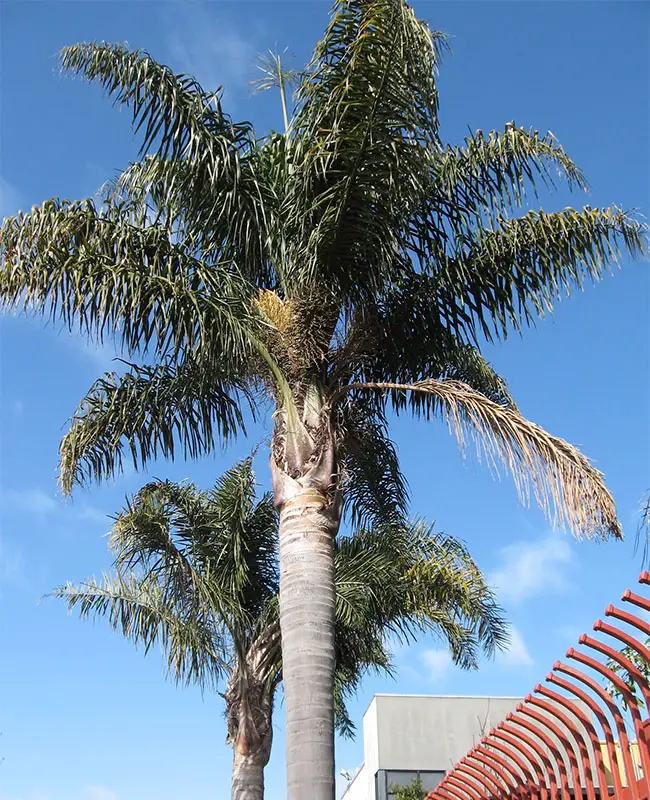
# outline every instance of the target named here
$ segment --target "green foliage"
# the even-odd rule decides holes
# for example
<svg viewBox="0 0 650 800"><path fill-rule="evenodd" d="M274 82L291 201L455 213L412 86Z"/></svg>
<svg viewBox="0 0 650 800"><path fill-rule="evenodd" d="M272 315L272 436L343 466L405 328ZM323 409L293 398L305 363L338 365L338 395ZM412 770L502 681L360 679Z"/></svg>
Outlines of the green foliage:
<svg viewBox="0 0 650 800"><path fill-rule="evenodd" d="M411 782L408 786L391 785L389 789L390 792L396 800L424 800L427 794L426 790L423 789L421 779L418 777Z"/></svg>
<svg viewBox="0 0 650 800"><path fill-rule="evenodd" d="M53 199L5 221L0 229L0 303L4 308L36 311L96 339L116 339L133 364L126 376L107 375L90 387L61 446L61 482L66 493L78 483L119 473L126 451L139 467L159 455L197 457L244 431L242 404L254 412L271 402L277 409L273 451L279 465L291 462L284 449L302 436L299 450L308 460L328 437L336 445L336 476L326 490L345 489L352 521L395 521L403 513L408 492L386 424L388 408L429 416L441 413L441 404L421 382L459 382L518 414L505 384L479 353L483 339L500 339L549 312L558 298L602 276L623 255L640 256L646 249L647 227L619 208L523 211L539 186L584 189L585 178L553 136L507 123L502 131L476 132L459 145L443 143L439 128L437 74L446 39L428 28L403 0L335 0L330 24L305 69L288 74L276 55L262 63L261 86L280 85L286 132L258 137L248 122L236 123L223 111L220 87L210 93L187 75L177 75L146 52L92 41L63 49L61 69L99 84L114 103L131 111L141 153L108 188L102 203ZM579 535L620 535L614 504L588 460L567 464L567 452L557 439L526 462L533 494ZM487 439L509 436L492 415ZM559 488L548 503L549 473ZM296 83L293 109L284 87ZM307 395L320 399L315 413Z"/></svg>
<svg viewBox="0 0 650 800"><path fill-rule="evenodd" d="M639 685L626 668L614 659L608 659L607 668L621 678L623 682L640 708L644 708L645 704L639 689ZM632 665L638 672L646 684L650 684L650 665L644 656L632 647L624 647L620 652ZM607 690L611 696L619 700L623 708L627 710L629 704L624 693L611 680L607 685ZM650 639L646 639L645 647L650 649Z"/></svg>
<svg viewBox="0 0 650 800"><path fill-rule="evenodd" d="M108 544L115 557L114 570L99 580L88 580L78 586L70 583L54 593L84 617L107 617L111 626L147 652L157 643L166 655L169 674L177 680L215 689L232 675L252 671L272 695L281 679L281 654L279 642L277 514L269 494L256 501L254 475L250 458L227 471L209 492L190 484L156 481L146 484L116 517ZM420 522L400 522L339 537L335 544L336 596L336 705L338 730L349 735L355 730L344 703L369 670L392 671L388 639L408 643L420 632L433 632L442 638L460 668L476 668L479 649L490 655L507 641L506 623L481 573L463 545Z"/></svg>

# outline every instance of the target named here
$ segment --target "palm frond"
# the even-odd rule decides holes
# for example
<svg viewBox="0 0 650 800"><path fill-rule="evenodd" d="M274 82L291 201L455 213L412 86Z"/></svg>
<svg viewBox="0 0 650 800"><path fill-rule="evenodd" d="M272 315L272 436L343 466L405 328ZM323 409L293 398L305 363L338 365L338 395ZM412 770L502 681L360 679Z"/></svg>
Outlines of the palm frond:
<svg viewBox="0 0 650 800"><path fill-rule="evenodd" d="M464 451L468 432L474 440L479 457L484 456L489 466L498 474L498 466L502 465L513 477L522 501L529 504L532 493L539 505L553 523L567 526L577 536L622 538L622 532L611 493L605 486L602 474L574 447L562 439L553 436L515 410L496 403L463 383L451 380L443 381L431 379L410 384L388 383L350 384L332 397L332 406L346 392L356 393L370 391L388 393L397 412L409 408L416 414L423 413L428 417L432 412L431 398L435 398L438 409Z"/></svg>
<svg viewBox="0 0 650 800"><path fill-rule="evenodd" d="M344 500L344 515L349 519L351 527L374 525L382 523L396 523L406 517L409 497L407 482L401 471L396 447L389 437L386 422L380 414L370 414L366 405L352 402L343 407L340 425L340 457L344 474L342 485Z"/></svg>
<svg viewBox="0 0 650 800"><path fill-rule="evenodd" d="M444 38L417 20L408 4L391 0L361 1L339 0L334 6L331 21L297 90L298 104L294 125L297 147L294 151L296 178L288 204L300 213L294 230L291 259L295 285L333 281L336 289L350 296L369 293L386 280L399 251L400 234L410 213L424 193L428 177L428 149L438 145L437 94L435 72Z"/></svg>
<svg viewBox="0 0 650 800"><path fill-rule="evenodd" d="M206 92L192 77L176 74L141 50L131 50L123 44L84 42L61 49L60 60L62 70L99 83L108 95L114 97L116 103L132 108L135 131L144 133L141 153L155 147L162 157L172 156L209 161L212 168L226 169L235 177L240 156L252 147L254 141L251 126L247 123L234 125L223 112L220 99L221 87L212 93Z"/></svg>
<svg viewBox="0 0 650 800"><path fill-rule="evenodd" d="M523 204L527 190L535 192L536 179L540 179L547 189L555 188L558 179L566 181L570 188L587 189L587 183L581 172L550 132L541 136L538 131L524 129L511 122L506 125L504 132L490 131L486 137L480 130L467 137L463 146L449 146L432 157L433 196L427 201L434 207L442 205L446 212L450 210L455 220L464 217L469 225L480 223L484 216Z"/></svg>
<svg viewBox="0 0 650 800"><path fill-rule="evenodd" d="M596 209L586 207L581 211L570 208L554 213L530 212L520 218L510 219L500 216L493 228L480 230L473 235L460 237L452 258L440 252L427 267L432 299L446 325L462 335L473 334L477 324L487 340L506 336L510 325L517 329L552 310L554 302L575 289L582 289L588 280L596 281L626 253L634 257L646 255L648 227L618 208Z"/></svg>
<svg viewBox="0 0 650 800"><path fill-rule="evenodd" d="M190 615L181 609L152 581L138 579L134 574L104 575L102 582L90 581L77 585L69 583L53 592L54 596L65 600L70 611L76 608L81 618L107 617L111 626L136 645L142 645L146 655L154 645L159 644L166 656L170 676L183 683L195 683L204 688L214 688L231 668L228 642L224 632L209 619L203 618L194 611Z"/></svg>
<svg viewBox="0 0 650 800"><path fill-rule="evenodd" d="M131 370L122 376L109 372L95 382L73 416L71 427L60 444L60 482L65 493L69 493L75 483L83 484L92 478L100 480L122 472L124 453L128 452L137 470L160 454L173 459L178 447L185 457L196 458L212 451L219 441L226 442L245 430L241 401L248 399L252 411L252 400L243 375L239 378L213 362L188 356L180 365L168 360L153 367L130 365Z"/></svg>
<svg viewBox="0 0 650 800"><path fill-rule="evenodd" d="M83 334L101 341L106 334L115 336L130 353L150 349L158 355L176 354L209 346L226 358L244 360L251 353L251 299L243 280L223 265L205 265L172 240L167 226L147 224L140 208L115 202L98 209L91 200L73 203L51 200L30 212L6 219L0 229L0 296L3 307L48 313L52 322L62 321L70 330L77 324Z"/></svg>

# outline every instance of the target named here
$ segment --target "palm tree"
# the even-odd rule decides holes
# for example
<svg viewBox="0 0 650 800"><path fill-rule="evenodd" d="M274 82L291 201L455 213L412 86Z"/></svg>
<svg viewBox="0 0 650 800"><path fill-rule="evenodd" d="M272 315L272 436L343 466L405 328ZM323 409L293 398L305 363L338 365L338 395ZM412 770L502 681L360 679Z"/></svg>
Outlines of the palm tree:
<svg viewBox="0 0 650 800"><path fill-rule="evenodd" d="M237 800L260 800L264 793L264 768L270 757L272 738L272 713L275 692L282 678L281 646L278 613L277 515L270 493L255 502L255 479L250 458L224 473L212 491L201 491L192 485L157 481L146 485L116 517L109 544L115 555L115 570L100 581L89 580L78 586L68 584L54 593L83 616L107 616L112 626L147 652L156 642L163 646L170 672L177 680L215 689L224 682L228 739L233 748L232 797ZM359 531L335 541L336 603L336 703L338 728L345 734L354 730L344 702L370 668L391 672L387 639L407 641L419 631L435 631L447 642L456 663L467 669L474 667L480 649L491 652L505 640L505 624L483 577L465 549L453 539L434 533L422 523Z"/></svg>
<svg viewBox="0 0 650 800"><path fill-rule="evenodd" d="M0 297L5 308L33 309L99 340L113 336L133 360L125 374L107 373L89 388L60 447L62 489L119 473L126 455L140 468L157 455L198 457L245 432L245 417L272 407L274 424L270 459L275 503L279 510L280 616L283 643L289 800L332 800L334 789L334 539L346 509L354 521L388 521L403 516L407 492L387 426L390 412L443 418L463 446L468 433L491 463L503 462L526 500L532 493L551 518L582 536L622 536L614 504L601 475L578 450L524 418L478 348L483 340L499 340L551 310L555 300L603 274L622 252L636 257L645 251L646 227L618 208L522 212L536 183L584 188L583 175L554 138L507 123L503 132L475 133L458 146L440 140L436 72L446 38L421 22L403 0L336 0L329 26L298 81L292 109L285 94L286 130L257 138L250 123L234 123L223 110L220 95L156 62L149 54L117 44L82 43L62 50L62 69L99 83L114 101L131 109L142 143L139 159L118 176L101 203L54 199L6 221L0 231Z"/></svg>

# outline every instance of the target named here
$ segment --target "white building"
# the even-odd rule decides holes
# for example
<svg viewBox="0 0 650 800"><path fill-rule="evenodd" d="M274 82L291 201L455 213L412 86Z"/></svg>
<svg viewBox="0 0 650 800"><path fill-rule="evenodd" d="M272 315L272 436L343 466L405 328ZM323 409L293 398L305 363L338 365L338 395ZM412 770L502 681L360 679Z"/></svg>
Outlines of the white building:
<svg viewBox="0 0 650 800"><path fill-rule="evenodd" d="M434 789L447 771L493 727L506 717L523 699L512 697L477 697L410 695L375 695L363 717L364 764L343 794L344 800L392 800L391 785L407 785L419 775L426 790Z"/></svg>

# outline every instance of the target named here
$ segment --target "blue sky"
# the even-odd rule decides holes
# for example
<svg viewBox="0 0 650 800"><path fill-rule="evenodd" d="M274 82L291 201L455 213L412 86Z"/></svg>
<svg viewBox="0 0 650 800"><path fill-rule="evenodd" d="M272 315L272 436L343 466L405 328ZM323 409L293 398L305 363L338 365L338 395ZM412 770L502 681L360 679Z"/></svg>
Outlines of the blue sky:
<svg viewBox="0 0 650 800"><path fill-rule="evenodd" d="M145 658L100 622L93 625L68 616L62 605L41 596L67 579L81 579L109 567L104 535L112 514L147 477L129 473L111 485L95 486L64 503L56 487L57 446L68 419L95 376L111 367L112 349L94 347L32 319L6 317L0 320L1 343L0 724L0 800L201 800L228 795L231 754L226 744L221 699L168 683L157 653ZM398 680L368 679L351 708L357 724L374 692L524 695L622 590L634 582L641 566L633 545L641 498L649 486L649 292L647 264L626 264L609 279L561 303L552 319L488 352L527 416L581 447L605 473L627 535L626 543L575 543L565 534L553 533L538 510L522 508L507 477L498 483L473 459L462 460L444 426L400 420L393 429L412 492L413 510L464 540L497 587L514 627L511 651L471 675L458 672L433 638L397 652ZM95 86L57 75L55 55L63 45L86 39L122 41L147 50L179 71L194 72L207 88L227 84L226 105L234 117L252 119L260 132L282 124L278 99L270 94L251 96L248 85L256 52L287 46L303 64L327 22L328 4L320 2L4 2L1 7L0 217L55 195L72 199L90 195L136 154L127 112L116 111ZM592 186L589 196L542 198L546 210L573 204L618 205L648 213L649 9L644 2L548 2L415 2L417 13L454 37L440 76L442 134L456 143L471 129L501 128L507 120L554 133L585 172ZM198 463L154 464L148 474L209 484L250 447L244 441L226 453ZM284 798L282 704L278 699L274 753L267 776L268 800ZM362 762L362 741L337 743L338 767L353 770ZM267 481L266 467L260 463L259 480Z"/></svg>

